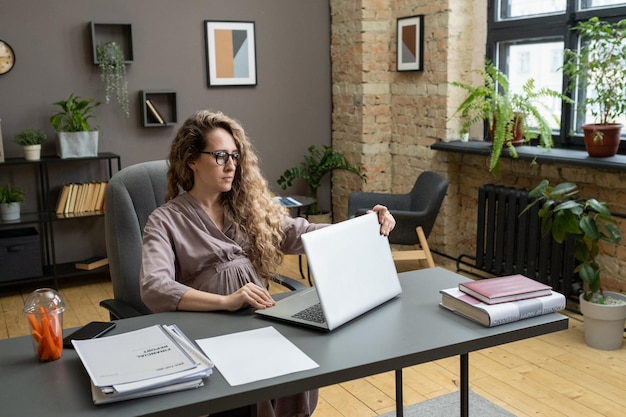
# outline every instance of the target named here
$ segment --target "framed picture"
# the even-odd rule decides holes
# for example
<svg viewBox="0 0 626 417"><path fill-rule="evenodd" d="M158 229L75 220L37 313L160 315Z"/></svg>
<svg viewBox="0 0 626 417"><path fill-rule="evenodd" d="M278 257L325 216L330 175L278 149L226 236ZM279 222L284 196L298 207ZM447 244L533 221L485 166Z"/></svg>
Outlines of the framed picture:
<svg viewBox="0 0 626 417"><path fill-rule="evenodd" d="M417 16L406 17L397 19L397 71L423 71L423 45L424 23L424 15L415 15Z"/></svg>
<svg viewBox="0 0 626 417"><path fill-rule="evenodd" d="M254 22L212 21L206 20L205 25L206 53L207 78L209 87L220 86L246 86L257 84L256 67L255 29Z"/></svg>

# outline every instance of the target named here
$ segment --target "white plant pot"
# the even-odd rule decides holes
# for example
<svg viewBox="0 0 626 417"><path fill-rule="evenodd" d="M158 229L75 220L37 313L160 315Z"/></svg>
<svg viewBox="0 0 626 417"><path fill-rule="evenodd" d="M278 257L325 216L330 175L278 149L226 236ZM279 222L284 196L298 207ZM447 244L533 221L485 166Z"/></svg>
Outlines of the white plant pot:
<svg viewBox="0 0 626 417"><path fill-rule="evenodd" d="M584 319L584 335L586 344L593 348L604 350L613 350L621 348L624 336L624 327L626 320L626 303L619 305L608 305L593 303L586 301L581 293L580 298L580 306ZM605 298L606 296L626 301L626 295L614 292L604 291Z"/></svg>
<svg viewBox="0 0 626 417"><path fill-rule="evenodd" d="M24 156L26 160L34 161L36 160L40 160L41 150L41 144L38 144L34 145L27 145L23 146Z"/></svg>
<svg viewBox="0 0 626 417"><path fill-rule="evenodd" d="M98 155L98 131L86 131L82 132L58 132L57 155L63 159L70 158L93 157Z"/></svg>
<svg viewBox="0 0 626 417"><path fill-rule="evenodd" d="M11 203L0 203L0 221L7 222L16 221L20 219L20 202L13 202Z"/></svg>

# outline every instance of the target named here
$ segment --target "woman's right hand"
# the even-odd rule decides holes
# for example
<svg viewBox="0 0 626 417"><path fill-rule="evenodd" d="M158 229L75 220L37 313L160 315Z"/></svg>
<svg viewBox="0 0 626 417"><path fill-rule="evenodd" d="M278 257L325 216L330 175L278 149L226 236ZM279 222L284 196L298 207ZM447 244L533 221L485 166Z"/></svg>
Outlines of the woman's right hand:
<svg viewBox="0 0 626 417"><path fill-rule="evenodd" d="M235 292L225 297L226 299L226 309L229 311L235 311L247 306L250 306L257 309L263 309L275 305L275 302L267 290L253 283L248 283Z"/></svg>

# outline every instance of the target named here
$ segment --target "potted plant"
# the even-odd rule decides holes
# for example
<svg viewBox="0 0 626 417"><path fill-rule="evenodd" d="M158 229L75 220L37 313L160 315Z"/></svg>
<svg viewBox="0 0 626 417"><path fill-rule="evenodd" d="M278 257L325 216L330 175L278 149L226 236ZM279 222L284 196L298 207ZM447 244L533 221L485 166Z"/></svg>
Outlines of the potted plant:
<svg viewBox="0 0 626 417"><path fill-rule="evenodd" d="M351 164L342 153L338 152L331 146L324 145L322 149L312 146L308 147L308 154L304 156L304 160L298 166L286 170L277 181L283 190L292 185L292 182L297 179L301 179L305 181L309 187L312 195L316 200L310 207L308 212L310 216L320 214L317 203L319 201L318 192L323 177L335 170L345 170L351 172L360 177L362 181L366 182L367 178L365 174L361 173L359 169Z"/></svg>
<svg viewBox="0 0 626 417"><path fill-rule="evenodd" d="M548 180L544 180L530 192L529 196L536 199L529 206L541 204L538 214L541 218L542 235L550 233L556 242L561 243L569 238L573 238L575 246L575 258L578 263L575 270L583 282L584 288L579 298L581 310L585 321L584 331L586 343L591 347L608 350L621 348L626 317L626 296L622 294L603 290L601 279L601 267L597 260L600 250L599 242L620 244L622 235L606 204L593 198L585 200L578 197L578 187L572 183L562 183L554 187L549 186Z"/></svg>
<svg viewBox="0 0 626 417"><path fill-rule="evenodd" d="M539 146L550 149L553 145L552 130L545 115L550 115L558 126L558 119L542 100L549 98L557 98L568 101L572 101L559 92L546 88L538 88L532 78L528 79L524 85L520 94L510 91L508 77L491 63L487 62L484 69L478 71L483 81L481 85L476 86L460 82L452 82L451 85L461 88L467 92L467 96L457 109L455 115L459 114L463 121L461 132L469 132L471 126L478 122L487 121L492 143L489 166L489 172L498 172L500 156L503 149L506 145L512 158L518 156L514 146L529 142L534 139L539 138Z"/></svg>
<svg viewBox="0 0 626 417"><path fill-rule="evenodd" d="M579 114L584 115L588 110L595 122L582 125L587 152L594 157L604 157L616 155L619 146L622 124L614 122L626 113L626 43L626 20L611 23L594 18L581 22L573 29L581 36L581 45L578 51L565 49L563 72L568 78L570 90L576 92L577 87L582 89L577 92L583 97L579 104Z"/></svg>
<svg viewBox="0 0 626 417"><path fill-rule="evenodd" d="M71 158L80 157L97 156L98 148L98 131L93 129L88 120L94 116L94 110L100 103L90 98L82 99L72 93L67 100L57 101L59 102L53 103L62 109L51 116L49 120L59 137L57 152L61 158Z"/></svg>
<svg viewBox="0 0 626 417"><path fill-rule="evenodd" d="M0 218L3 222L16 221L20 219L20 205L24 200L24 190L19 187L13 187L10 185L5 186L0 186Z"/></svg>
<svg viewBox="0 0 626 417"><path fill-rule="evenodd" d="M14 138L14 142L22 146L24 151L25 160L39 160L41 152L41 144L47 140L47 136L46 133L39 129L35 128L28 128L19 132Z"/></svg>
<svg viewBox="0 0 626 417"><path fill-rule="evenodd" d="M126 74L126 64L124 54L120 46L115 42L105 42L96 45L96 54L100 71L101 79L105 84L105 99L106 103L110 102L111 95L115 95L117 103L126 116L129 117L129 104Z"/></svg>

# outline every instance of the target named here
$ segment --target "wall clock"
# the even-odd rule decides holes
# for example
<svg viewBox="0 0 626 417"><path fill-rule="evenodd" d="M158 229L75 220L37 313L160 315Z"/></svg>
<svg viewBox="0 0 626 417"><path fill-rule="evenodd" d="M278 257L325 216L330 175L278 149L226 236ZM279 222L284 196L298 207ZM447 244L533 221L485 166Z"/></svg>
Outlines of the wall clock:
<svg viewBox="0 0 626 417"><path fill-rule="evenodd" d="M10 71L13 67L15 63L15 54L12 47L7 43L1 40L0 41L0 75L5 74Z"/></svg>

